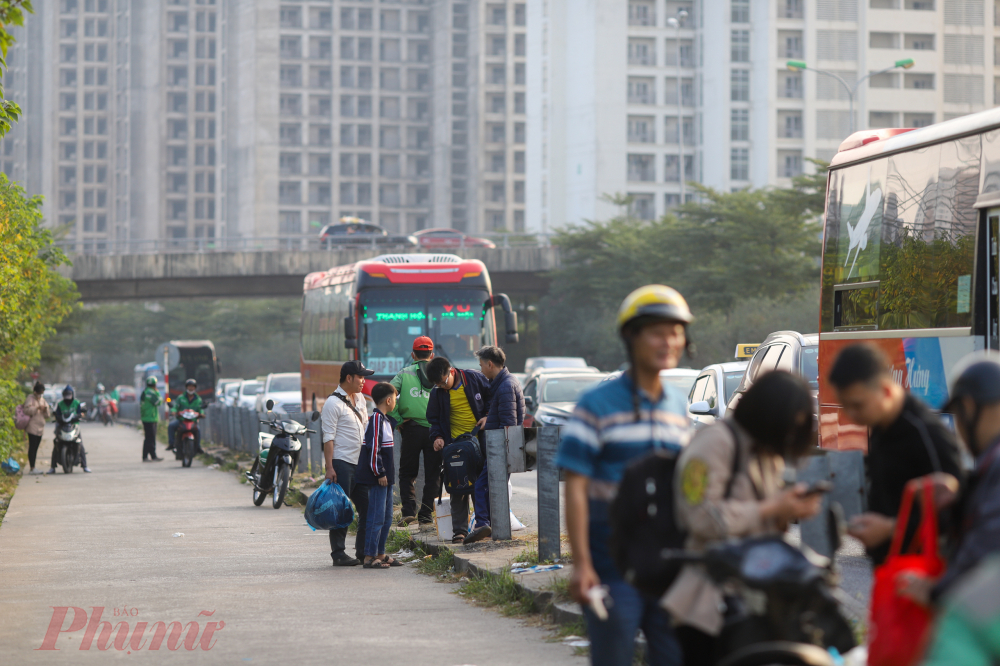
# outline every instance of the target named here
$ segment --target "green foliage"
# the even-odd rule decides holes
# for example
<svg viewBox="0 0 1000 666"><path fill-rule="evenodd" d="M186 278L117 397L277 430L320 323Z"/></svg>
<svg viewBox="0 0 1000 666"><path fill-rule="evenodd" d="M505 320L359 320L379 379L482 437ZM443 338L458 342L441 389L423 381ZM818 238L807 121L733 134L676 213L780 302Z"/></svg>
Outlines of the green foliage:
<svg viewBox="0 0 1000 666"><path fill-rule="evenodd" d="M499 573L485 572L470 577L467 583L457 592L461 595L471 599L482 605L496 608L503 616L523 616L533 611L534 605L532 597L520 586L508 569L503 569Z"/></svg>
<svg viewBox="0 0 1000 666"><path fill-rule="evenodd" d="M405 549L411 549L413 544L409 531L405 529L394 529L390 529L386 544L386 553L396 553Z"/></svg>
<svg viewBox="0 0 1000 666"><path fill-rule="evenodd" d="M5 71L8 50L15 40L8 30L9 26L24 26L24 12L35 13L30 0L0 0L0 65ZM17 104L4 98L4 89L0 82L0 138L10 131L12 123L16 123L21 114L21 109Z"/></svg>
<svg viewBox="0 0 1000 666"><path fill-rule="evenodd" d="M13 413L16 405L23 401L25 392L16 380L38 363L43 342L54 333L54 326L72 310L76 295L75 284L57 274L54 268L68 262L62 252L52 246L50 232L41 226L41 197L28 198L21 187L0 173L0 259L0 458L6 458L12 446L23 437L13 426Z"/></svg>
<svg viewBox="0 0 1000 666"><path fill-rule="evenodd" d="M293 372L299 369L299 326L301 302L297 299L278 299L200 301L196 300L165 301L161 304L128 303L88 307L68 318L58 336L46 346L47 374L56 374L70 351L81 354L88 385L100 380L106 384L132 384L134 365L152 361L157 345L172 339L208 339L214 342L224 377L253 377L273 372Z"/></svg>
<svg viewBox="0 0 1000 666"><path fill-rule="evenodd" d="M800 296L819 282L820 227L816 218L822 209L825 192L825 163L816 163L820 174L798 177L788 189L743 190L727 194L692 182L700 200L680 206L675 213L650 222L638 220L625 213L605 222L590 222L565 228L554 241L562 250L562 268L554 273L551 289L540 305L543 353L584 356L591 364L610 369L624 362L624 353L615 328L615 314L622 299L634 288L651 283L669 284L685 295L697 318L691 332L701 351L697 363L702 364L728 360L744 328L756 331L756 325L744 326L732 318L739 311L749 317L759 312L770 313L765 322L768 332L789 326L772 315L794 315L795 324L805 331L815 331L818 321L818 296L802 312L784 306L791 301L801 308ZM608 199L621 205L626 201L620 197Z"/></svg>

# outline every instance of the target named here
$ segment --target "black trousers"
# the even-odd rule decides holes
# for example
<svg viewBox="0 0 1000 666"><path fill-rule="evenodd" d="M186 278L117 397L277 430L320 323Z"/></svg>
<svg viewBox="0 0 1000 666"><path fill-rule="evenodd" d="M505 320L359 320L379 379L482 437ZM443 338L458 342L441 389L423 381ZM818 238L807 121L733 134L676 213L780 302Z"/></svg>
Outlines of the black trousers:
<svg viewBox="0 0 1000 666"><path fill-rule="evenodd" d="M28 444L29 442L28 455L30 469L34 469L36 460L37 453L42 437L41 435L34 435L28 434Z"/></svg>
<svg viewBox="0 0 1000 666"><path fill-rule="evenodd" d="M142 456L143 460L156 457L156 442L157 422L147 422L143 421L144 437Z"/></svg>
<svg viewBox="0 0 1000 666"><path fill-rule="evenodd" d="M355 484L354 481L356 466L343 460L333 459L333 467L337 477L337 482L355 505L358 528L355 540L355 557L364 560L365 526L368 511L368 486ZM345 553L348 528L330 530L329 535L331 550L331 557L336 561L350 556Z"/></svg>
<svg viewBox="0 0 1000 666"><path fill-rule="evenodd" d="M402 505L402 517L416 516L421 523L431 523L434 500L438 492L441 467L441 453L434 450L432 441L429 436L429 429L412 421L407 421L400 428L402 439L399 474L400 494ZM420 507L418 511L416 500L415 480L418 475L421 453L424 458L424 480Z"/></svg>

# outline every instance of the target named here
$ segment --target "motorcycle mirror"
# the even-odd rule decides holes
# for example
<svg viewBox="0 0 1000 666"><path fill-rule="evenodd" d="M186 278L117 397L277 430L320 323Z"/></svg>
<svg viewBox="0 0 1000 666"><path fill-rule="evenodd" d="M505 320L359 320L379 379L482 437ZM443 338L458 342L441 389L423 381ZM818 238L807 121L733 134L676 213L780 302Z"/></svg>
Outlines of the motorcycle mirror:
<svg viewBox="0 0 1000 666"><path fill-rule="evenodd" d="M314 411L312 412L311 421L314 422L320 419L320 412L318 411Z"/></svg>
<svg viewBox="0 0 1000 666"><path fill-rule="evenodd" d="M268 411L272 410L274 405L274 401L272 399L268 399L265 404Z"/></svg>
<svg viewBox="0 0 1000 666"><path fill-rule="evenodd" d="M87 407L87 403L85 402L81 402L80 404L81 408L86 409Z"/></svg>

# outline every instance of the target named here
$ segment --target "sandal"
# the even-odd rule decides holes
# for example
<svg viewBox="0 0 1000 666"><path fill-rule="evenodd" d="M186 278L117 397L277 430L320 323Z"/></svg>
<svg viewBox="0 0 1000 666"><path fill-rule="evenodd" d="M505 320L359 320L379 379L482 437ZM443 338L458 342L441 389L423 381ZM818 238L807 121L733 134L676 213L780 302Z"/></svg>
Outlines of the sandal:
<svg viewBox="0 0 1000 666"><path fill-rule="evenodd" d="M386 555L386 559L382 560L383 562L387 564L391 567L401 567L405 564L392 557Z"/></svg>
<svg viewBox="0 0 1000 666"><path fill-rule="evenodd" d="M374 559L369 562L365 562L363 565L363 568L368 569L387 569L391 566L380 559Z"/></svg>

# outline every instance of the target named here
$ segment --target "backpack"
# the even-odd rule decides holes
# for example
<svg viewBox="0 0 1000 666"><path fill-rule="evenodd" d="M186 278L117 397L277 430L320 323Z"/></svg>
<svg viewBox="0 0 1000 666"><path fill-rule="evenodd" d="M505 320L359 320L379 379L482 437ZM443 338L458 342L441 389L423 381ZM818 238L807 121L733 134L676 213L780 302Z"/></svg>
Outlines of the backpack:
<svg viewBox="0 0 1000 666"><path fill-rule="evenodd" d="M14 420L16 429L21 430L26 429L29 424L31 417L24 412L23 405L17 405L15 409L15 416Z"/></svg>
<svg viewBox="0 0 1000 666"><path fill-rule="evenodd" d="M441 488L446 489L450 495L459 496L473 493L475 484L484 466L484 459L477 436L479 429L477 425L472 432L461 435L443 448L442 453L443 472L441 482ZM438 495L443 495L443 490Z"/></svg>
<svg viewBox="0 0 1000 666"><path fill-rule="evenodd" d="M609 519L612 529L610 544L611 556L625 580L640 592L654 598L659 598L667 591L685 563L664 559L663 555L670 550L684 549L687 533L676 524L674 483L676 466L681 452L667 449L657 449L628 465L621 480L618 492L610 507ZM738 437L730 424L720 419L730 429L737 444L730 476L724 497L730 496L734 480L740 468L741 454Z"/></svg>

